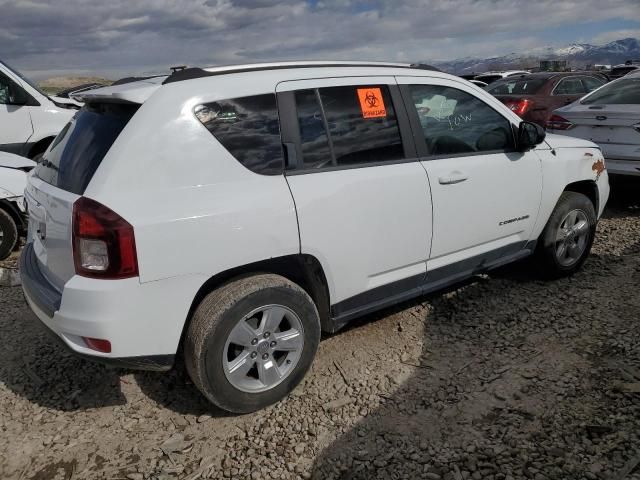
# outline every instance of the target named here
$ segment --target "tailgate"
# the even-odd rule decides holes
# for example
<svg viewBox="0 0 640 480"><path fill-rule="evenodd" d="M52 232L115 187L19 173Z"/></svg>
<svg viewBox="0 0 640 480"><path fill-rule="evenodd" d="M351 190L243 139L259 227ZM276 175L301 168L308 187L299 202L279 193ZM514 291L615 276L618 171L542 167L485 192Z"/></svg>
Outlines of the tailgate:
<svg viewBox="0 0 640 480"><path fill-rule="evenodd" d="M72 241L72 220L73 204L80 196L55 187L31 175L27 184L25 194L29 215L29 226L27 242L32 242L42 275L57 289L61 292L66 282L75 274Z"/></svg>

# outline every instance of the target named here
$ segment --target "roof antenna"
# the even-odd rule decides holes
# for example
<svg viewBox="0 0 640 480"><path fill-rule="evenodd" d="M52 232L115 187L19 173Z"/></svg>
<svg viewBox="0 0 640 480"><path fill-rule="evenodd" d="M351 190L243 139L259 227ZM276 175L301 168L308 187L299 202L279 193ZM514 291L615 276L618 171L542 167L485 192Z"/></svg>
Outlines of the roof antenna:
<svg viewBox="0 0 640 480"><path fill-rule="evenodd" d="M188 67L185 65L178 65L180 66L176 66L170 67L170 70L174 73L178 72L179 71L185 70Z"/></svg>

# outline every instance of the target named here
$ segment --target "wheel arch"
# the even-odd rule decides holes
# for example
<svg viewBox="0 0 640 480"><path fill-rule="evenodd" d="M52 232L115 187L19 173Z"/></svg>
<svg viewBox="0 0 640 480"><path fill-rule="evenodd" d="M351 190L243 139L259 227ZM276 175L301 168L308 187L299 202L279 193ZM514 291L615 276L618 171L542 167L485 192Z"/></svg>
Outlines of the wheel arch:
<svg viewBox="0 0 640 480"><path fill-rule="evenodd" d="M596 182L592 180L583 180L568 184L563 191L570 191L583 194L589 198L593 204L596 215L599 211L599 207L600 201L598 188Z"/></svg>
<svg viewBox="0 0 640 480"><path fill-rule="evenodd" d="M307 292L314 302L318 310L322 331L333 332L335 328L330 314L330 301L328 283L323 269L318 259L311 255L305 254L295 254L260 261L234 268L219 273L206 280L196 294L191 304L183 329L179 345L182 345L185 333L189 326L193 313L204 297L217 288L233 279L254 274L269 273L280 275L297 284Z"/></svg>
<svg viewBox="0 0 640 480"><path fill-rule="evenodd" d="M24 220L17 207L11 202L4 199L0 199L0 209L6 212L13 220L17 227L18 233L20 235L24 235L26 228L26 224Z"/></svg>

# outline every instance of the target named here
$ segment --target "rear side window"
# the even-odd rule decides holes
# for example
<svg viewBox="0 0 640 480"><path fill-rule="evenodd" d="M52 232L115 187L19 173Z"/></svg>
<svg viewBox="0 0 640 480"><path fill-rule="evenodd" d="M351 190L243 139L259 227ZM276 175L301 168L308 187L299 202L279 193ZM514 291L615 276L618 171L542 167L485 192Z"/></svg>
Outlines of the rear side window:
<svg viewBox="0 0 640 480"><path fill-rule="evenodd" d="M640 104L640 77L632 77L630 78L623 78L610 83L586 97L580 102L583 104L592 104L596 105L601 104L633 104L637 105Z"/></svg>
<svg viewBox="0 0 640 480"><path fill-rule="evenodd" d="M561 80L555 88L552 95L582 95L588 93L587 90L579 78L566 78Z"/></svg>
<svg viewBox="0 0 640 480"><path fill-rule="evenodd" d="M466 92L454 88L435 85L410 85L410 91L423 131L429 154L435 156L445 156L466 154L470 155L477 152L508 151L513 150L514 144L512 125L507 119L481 100Z"/></svg>
<svg viewBox="0 0 640 480"><path fill-rule="evenodd" d="M523 79L514 79L497 82L487 88L488 92L494 95L532 95L537 93L547 81L546 79L537 78L531 78L529 79L525 78Z"/></svg>
<svg viewBox="0 0 640 480"><path fill-rule="evenodd" d="M42 180L61 189L80 195L84 192L103 159L121 132L138 109L139 105L99 103L101 104L86 104L63 129L54 140L51 146L35 170L35 175Z"/></svg>
<svg viewBox="0 0 640 480"><path fill-rule="evenodd" d="M274 175L283 173L284 161L275 93L219 101L196 106L194 110L195 115L209 131L242 165L256 173L268 175Z"/></svg>
<svg viewBox="0 0 640 480"><path fill-rule="evenodd" d="M355 166L400 160L405 157L397 119L387 85L366 86L322 87L317 90L303 90L295 93L304 167L309 168Z"/></svg>

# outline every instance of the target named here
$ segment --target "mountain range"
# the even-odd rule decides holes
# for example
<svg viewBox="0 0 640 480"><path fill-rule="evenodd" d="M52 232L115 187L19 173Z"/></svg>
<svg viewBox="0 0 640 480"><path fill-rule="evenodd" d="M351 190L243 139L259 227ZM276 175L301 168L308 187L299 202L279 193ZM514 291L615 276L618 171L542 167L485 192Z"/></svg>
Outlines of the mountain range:
<svg viewBox="0 0 640 480"><path fill-rule="evenodd" d="M457 74L476 73L492 70L523 69L538 67L541 60L567 60L567 66L578 68L584 68L588 65L602 64L607 65L615 65L623 63L628 60L640 60L640 38L625 38L602 45L595 45L584 43L578 43L559 48L547 47L538 48L522 53L511 53L506 55L487 58L468 57L450 61L425 61L445 71Z"/></svg>

